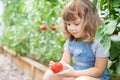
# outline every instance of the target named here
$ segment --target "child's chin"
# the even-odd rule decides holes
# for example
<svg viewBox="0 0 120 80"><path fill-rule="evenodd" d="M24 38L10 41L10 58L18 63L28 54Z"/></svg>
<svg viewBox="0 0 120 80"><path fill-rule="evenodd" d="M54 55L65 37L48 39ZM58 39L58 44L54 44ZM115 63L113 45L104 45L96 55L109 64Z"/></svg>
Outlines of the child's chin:
<svg viewBox="0 0 120 80"><path fill-rule="evenodd" d="M74 38L81 38L79 36L75 35L74 34Z"/></svg>

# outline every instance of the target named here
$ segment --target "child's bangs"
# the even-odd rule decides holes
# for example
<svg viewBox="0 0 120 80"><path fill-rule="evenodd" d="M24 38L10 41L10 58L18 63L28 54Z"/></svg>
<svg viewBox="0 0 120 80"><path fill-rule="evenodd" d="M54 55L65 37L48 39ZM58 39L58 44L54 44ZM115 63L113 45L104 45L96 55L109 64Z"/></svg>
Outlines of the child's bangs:
<svg viewBox="0 0 120 80"><path fill-rule="evenodd" d="M77 19L75 12L69 11L65 11L63 15L63 20L66 21L73 21Z"/></svg>

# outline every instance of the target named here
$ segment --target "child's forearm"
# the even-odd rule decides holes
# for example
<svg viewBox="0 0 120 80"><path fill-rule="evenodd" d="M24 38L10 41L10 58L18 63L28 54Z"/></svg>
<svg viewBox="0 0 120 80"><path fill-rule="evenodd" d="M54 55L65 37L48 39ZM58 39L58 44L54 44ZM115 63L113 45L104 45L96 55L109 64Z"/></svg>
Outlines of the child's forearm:
<svg viewBox="0 0 120 80"><path fill-rule="evenodd" d="M92 67L94 68L88 68L90 69L76 71L75 77L84 76L89 76L93 77L98 78L103 74L103 71L100 71L102 70L96 67Z"/></svg>
<svg viewBox="0 0 120 80"><path fill-rule="evenodd" d="M66 64L66 62L62 60L58 62L65 64Z"/></svg>
<svg viewBox="0 0 120 80"><path fill-rule="evenodd" d="M59 61L62 63L66 64L70 64L70 60L69 59L65 59L63 58Z"/></svg>

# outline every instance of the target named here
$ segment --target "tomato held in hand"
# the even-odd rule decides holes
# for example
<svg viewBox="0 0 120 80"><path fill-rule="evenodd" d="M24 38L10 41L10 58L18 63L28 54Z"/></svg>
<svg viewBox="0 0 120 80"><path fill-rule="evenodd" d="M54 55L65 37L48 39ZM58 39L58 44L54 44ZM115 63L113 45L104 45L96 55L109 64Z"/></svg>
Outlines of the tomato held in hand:
<svg viewBox="0 0 120 80"><path fill-rule="evenodd" d="M58 73L58 72L62 71L63 67L63 65L61 63L57 62L55 64L51 65L51 69L54 73Z"/></svg>

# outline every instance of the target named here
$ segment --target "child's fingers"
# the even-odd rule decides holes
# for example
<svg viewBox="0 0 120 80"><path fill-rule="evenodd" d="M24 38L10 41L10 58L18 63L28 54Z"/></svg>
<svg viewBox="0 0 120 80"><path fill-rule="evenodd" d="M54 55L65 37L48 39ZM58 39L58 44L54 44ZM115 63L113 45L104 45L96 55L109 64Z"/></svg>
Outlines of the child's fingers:
<svg viewBox="0 0 120 80"><path fill-rule="evenodd" d="M51 69L51 65L52 65L56 62L50 61L49 66L50 70Z"/></svg>
<svg viewBox="0 0 120 80"><path fill-rule="evenodd" d="M54 61L50 61L50 63L56 63Z"/></svg>
<svg viewBox="0 0 120 80"><path fill-rule="evenodd" d="M64 74L68 72L68 70L64 70L58 73L55 74L61 75Z"/></svg>
<svg viewBox="0 0 120 80"><path fill-rule="evenodd" d="M50 60L49 66L53 65L55 62L51 61Z"/></svg>

